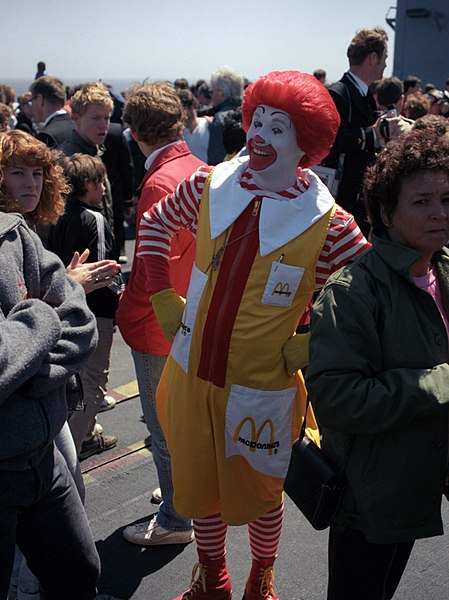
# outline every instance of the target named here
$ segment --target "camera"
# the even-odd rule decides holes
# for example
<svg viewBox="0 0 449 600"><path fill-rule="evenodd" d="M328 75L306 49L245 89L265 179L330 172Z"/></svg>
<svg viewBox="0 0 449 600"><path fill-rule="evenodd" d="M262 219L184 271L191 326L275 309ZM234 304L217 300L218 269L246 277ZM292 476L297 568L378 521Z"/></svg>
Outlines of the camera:
<svg viewBox="0 0 449 600"><path fill-rule="evenodd" d="M119 273L109 278L111 279L111 283L107 286L111 291L117 294L121 294L125 289L126 285L122 275L123 274Z"/></svg>
<svg viewBox="0 0 449 600"><path fill-rule="evenodd" d="M388 119L394 118L398 116L398 113L395 105L388 105L386 109L382 114L382 119L379 125L380 134L386 141L390 141L390 132Z"/></svg>

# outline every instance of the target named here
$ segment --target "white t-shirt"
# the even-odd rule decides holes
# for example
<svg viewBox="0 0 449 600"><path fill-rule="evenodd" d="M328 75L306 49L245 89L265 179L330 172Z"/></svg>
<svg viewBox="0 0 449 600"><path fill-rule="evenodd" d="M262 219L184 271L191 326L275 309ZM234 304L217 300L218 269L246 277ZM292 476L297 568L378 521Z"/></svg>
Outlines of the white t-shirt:
<svg viewBox="0 0 449 600"><path fill-rule="evenodd" d="M210 134L209 131L209 123L208 119L204 117L200 117L197 126L192 133L187 127L184 131L183 137L189 147L192 154L207 164L207 152Z"/></svg>

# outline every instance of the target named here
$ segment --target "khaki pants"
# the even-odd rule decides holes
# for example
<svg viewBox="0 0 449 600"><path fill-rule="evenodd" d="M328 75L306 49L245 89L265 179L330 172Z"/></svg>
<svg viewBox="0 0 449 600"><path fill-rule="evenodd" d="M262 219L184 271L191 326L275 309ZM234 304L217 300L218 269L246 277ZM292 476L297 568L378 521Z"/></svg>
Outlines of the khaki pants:
<svg viewBox="0 0 449 600"><path fill-rule="evenodd" d="M93 437L95 423L96 417L105 394L109 376L110 359L113 336L113 319L97 317L97 325L99 337L96 349L88 361L79 373L83 384L85 411L75 411L69 420L69 424L78 454L84 441Z"/></svg>

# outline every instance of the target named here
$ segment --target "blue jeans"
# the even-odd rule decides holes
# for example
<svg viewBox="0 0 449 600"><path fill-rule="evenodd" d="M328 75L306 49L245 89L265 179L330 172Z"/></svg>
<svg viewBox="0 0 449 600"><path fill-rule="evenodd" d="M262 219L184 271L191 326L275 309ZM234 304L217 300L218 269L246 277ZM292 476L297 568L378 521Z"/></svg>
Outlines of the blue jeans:
<svg viewBox="0 0 449 600"><path fill-rule="evenodd" d="M73 478L82 502L84 506L85 500L85 488L74 441L67 420L54 440L57 447L63 456L67 464L69 472L70 472Z"/></svg>
<svg viewBox="0 0 449 600"><path fill-rule="evenodd" d="M26 471L0 471L0 599L4 600L7 596L14 558L15 541L26 558L32 572L38 577L41 587L41 598L47 600L92 600L95 596L100 564L86 515L73 479L68 470L67 463L53 443L47 450L44 455L33 467Z"/></svg>
<svg viewBox="0 0 449 600"><path fill-rule="evenodd" d="M11 584L17 588L17 600L40 600L39 585L39 581L30 570L25 559L17 546L16 547L13 572L11 579ZM66 461L68 469L72 476L83 504L85 499L85 488L74 443L67 420L56 437L55 442L57 447Z"/></svg>
<svg viewBox="0 0 449 600"><path fill-rule="evenodd" d="M159 355L147 354L131 350L134 363L143 413L147 427L151 435L153 459L156 467L163 500L159 506L157 521L162 527L174 531L189 531L192 527L191 520L184 517L175 511L173 504L173 489L171 461L164 436L157 417L156 406L156 391L167 357Z"/></svg>

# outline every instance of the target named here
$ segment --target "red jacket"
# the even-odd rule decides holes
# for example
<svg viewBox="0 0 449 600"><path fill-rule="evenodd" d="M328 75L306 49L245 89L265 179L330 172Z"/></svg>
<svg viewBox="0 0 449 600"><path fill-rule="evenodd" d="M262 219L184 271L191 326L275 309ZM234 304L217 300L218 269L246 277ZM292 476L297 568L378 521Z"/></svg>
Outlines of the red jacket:
<svg viewBox="0 0 449 600"><path fill-rule="evenodd" d="M134 256L129 282L121 297L116 315L116 320L125 342L133 349L139 352L162 355L169 355L171 345L167 343L153 311L146 286L144 265L142 259ZM203 163L191 154L186 143L181 141L162 150L148 170L141 185L142 191L137 208L137 224L139 224L143 214L154 204L173 192L180 181L188 177L200 167ZM178 295L186 296L192 266L195 254L195 240L190 232L182 231L172 240L170 260L170 274L172 283ZM137 233L135 247L135 251L140 243Z"/></svg>

